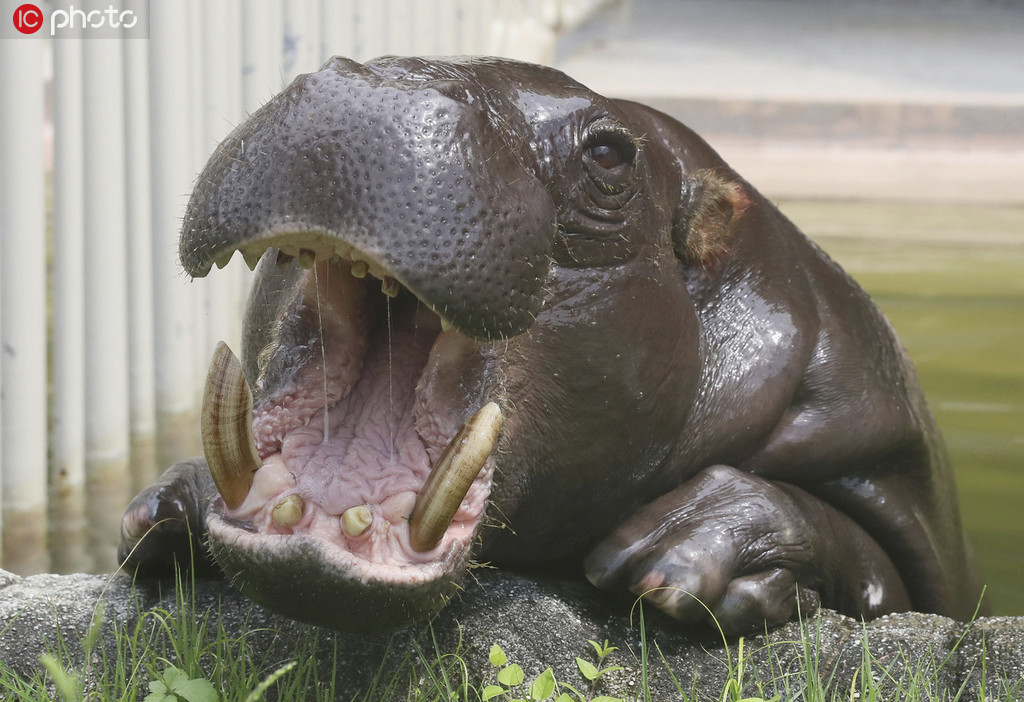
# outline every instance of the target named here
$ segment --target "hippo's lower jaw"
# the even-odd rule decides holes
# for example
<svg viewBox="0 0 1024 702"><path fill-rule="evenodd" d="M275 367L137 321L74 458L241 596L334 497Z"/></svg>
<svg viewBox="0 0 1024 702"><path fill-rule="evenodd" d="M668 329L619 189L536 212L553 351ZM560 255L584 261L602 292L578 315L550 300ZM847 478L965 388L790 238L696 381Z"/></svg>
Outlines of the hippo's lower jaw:
<svg viewBox="0 0 1024 702"><path fill-rule="evenodd" d="M275 238L277 266L294 268L299 293L282 312L270 341L259 354L259 378L254 380L256 400L252 413L234 411L240 399L225 396L224 387L241 387L249 395L239 366L226 371L215 358L205 399L203 434L209 468L220 493L208 514L209 543L216 561L240 588L255 599L296 618L345 629L394 628L442 609L464 572L476 532L486 509L493 470L493 453L502 419L497 403L485 402L477 366L463 367L466 349L480 346L451 327L373 262L336 239L303 235ZM237 385L213 379L235 373Z"/></svg>

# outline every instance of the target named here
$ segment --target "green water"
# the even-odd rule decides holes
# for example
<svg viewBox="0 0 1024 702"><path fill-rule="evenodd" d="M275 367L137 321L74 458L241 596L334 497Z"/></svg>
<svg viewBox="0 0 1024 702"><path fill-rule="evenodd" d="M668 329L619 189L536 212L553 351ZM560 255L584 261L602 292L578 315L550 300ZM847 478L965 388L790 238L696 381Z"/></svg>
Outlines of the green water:
<svg viewBox="0 0 1024 702"><path fill-rule="evenodd" d="M956 471L963 521L977 552L994 614L1024 615L1024 208L966 207L793 202L780 204L783 210L866 288L894 324L914 361L930 405L943 432Z"/></svg>

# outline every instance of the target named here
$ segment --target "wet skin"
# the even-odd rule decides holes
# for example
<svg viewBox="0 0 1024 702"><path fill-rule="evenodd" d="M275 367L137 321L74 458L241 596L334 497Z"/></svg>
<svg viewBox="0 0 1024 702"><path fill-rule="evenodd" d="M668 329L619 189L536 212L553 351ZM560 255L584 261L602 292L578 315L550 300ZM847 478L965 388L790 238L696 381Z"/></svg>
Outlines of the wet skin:
<svg viewBox="0 0 1024 702"><path fill-rule="evenodd" d="M184 223L180 251L187 272L202 276L238 248L252 260L264 250L246 313L241 365L253 393L259 470L243 505L224 503L201 460L178 465L128 507L122 532L122 560L154 570L184 538L140 538L158 515L175 514L199 532L207 524L211 557L243 591L272 608L306 621L353 629L395 628L443 608L471 561L518 567L575 564L597 588L641 594L684 623L707 622L709 610L728 632L760 629L821 605L866 618L910 608L964 618L973 613L981 592L961 529L952 474L911 365L889 324L861 289L690 129L647 106L601 97L553 69L495 59L443 61L387 58L361 65L340 58L297 80L224 140L198 180ZM426 474L466 420L488 401L498 404L504 421L495 446L444 538L426 552L409 548L408 513ZM366 534L340 534L338 516L355 504L366 506L375 520ZM300 523L281 526L267 516L282 494L302 496Z"/></svg>

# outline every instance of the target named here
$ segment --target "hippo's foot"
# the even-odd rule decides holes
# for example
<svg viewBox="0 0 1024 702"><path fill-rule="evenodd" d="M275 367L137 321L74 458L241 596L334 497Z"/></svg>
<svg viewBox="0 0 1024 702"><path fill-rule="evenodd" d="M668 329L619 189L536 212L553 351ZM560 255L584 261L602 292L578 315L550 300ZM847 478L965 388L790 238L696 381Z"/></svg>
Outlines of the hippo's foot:
<svg viewBox="0 0 1024 702"><path fill-rule="evenodd" d="M122 518L120 539L118 547L118 560L127 572L153 577L173 574L175 566L204 575L212 575L220 572L212 560L204 543L206 506L215 490L205 462L201 458L175 464L162 475L157 482L140 492L127 507Z"/></svg>
<svg viewBox="0 0 1024 702"><path fill-rule="evenodd" d="M814 612L822 604L840 611L872 617L909 608L909 597L892 563L879 546L849 518L798 488L778 483L725 466L712 466L666 495L645 506L591 552L584 563L589 580L602 589L628 589L642 596L675 618L688 623L714 620L726 633L744 633Z"/></svg>

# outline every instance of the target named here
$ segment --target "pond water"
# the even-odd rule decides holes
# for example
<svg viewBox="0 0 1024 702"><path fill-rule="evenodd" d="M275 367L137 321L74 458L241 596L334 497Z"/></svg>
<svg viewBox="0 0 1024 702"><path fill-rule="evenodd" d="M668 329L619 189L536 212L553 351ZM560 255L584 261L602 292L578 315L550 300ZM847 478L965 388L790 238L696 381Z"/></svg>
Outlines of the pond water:
<svg viewBox="0 0 1024 702"><path fill-rule="evenodd" d="M963 521L980 561L994 614L1024 615L1024 208L968 207L791 202L779 206L862 284L892 321L915 363L926 397L945 437L957 477Z"/></svg>

